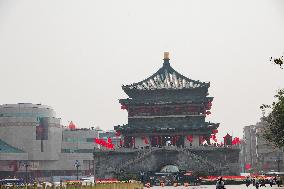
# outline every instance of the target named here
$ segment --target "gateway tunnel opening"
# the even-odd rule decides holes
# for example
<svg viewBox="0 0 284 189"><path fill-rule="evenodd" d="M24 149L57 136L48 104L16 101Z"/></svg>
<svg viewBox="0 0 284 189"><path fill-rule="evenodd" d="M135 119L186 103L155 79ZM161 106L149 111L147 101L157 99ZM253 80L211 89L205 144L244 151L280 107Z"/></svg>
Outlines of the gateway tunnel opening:
<svg viewBox="0 0 284 189"><path fill-rule="evenodd" d="M158 172L152 172L144 173L141 175L141 180L144 184L148 183L152 186L159 186L163 184L163 185L168 186L173 186L175 182L176 183L181 183L183 186L185 182L186 183L190 185L199 185L200 183L199 179L190 172L186 172L185 170L180 170L178 166L170 164L169 165L165 165L158 169Z"/></svg>

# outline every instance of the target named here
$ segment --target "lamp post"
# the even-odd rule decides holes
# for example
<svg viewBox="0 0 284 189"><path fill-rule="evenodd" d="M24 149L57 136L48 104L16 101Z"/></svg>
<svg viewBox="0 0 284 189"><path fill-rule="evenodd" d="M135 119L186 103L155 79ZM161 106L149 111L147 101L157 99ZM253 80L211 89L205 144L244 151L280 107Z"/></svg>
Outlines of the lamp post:
<svg viewBox="0 0 284 189"><path fill-rule="evenodd" d="M80 162L77 160L76 160L74 165L76 168L76 172L77 180L79 180L79 174L78 170L79 172Z"/></svg>
<svg viewBox="0 0 284 189"><path fill-rule="evenodd" d="M27 186L28 182L28 168L30 165L28 161L24 161L23 164L23 165L25 168L25 183Z"/></svg>
<svg viewBox="0 0 284 189"><path fill-rule="evenodd" d="M278 152L276 161L277 163L277 171L280 172L280 163L282 160L281 161L280 153Z"/></svg>
<svg viewBox="0 0 284 189"><path fill-rule="evenodd" d="M96 175L95 164L95 148L94 146L93 155L93 171L94 179Z"/></svg>

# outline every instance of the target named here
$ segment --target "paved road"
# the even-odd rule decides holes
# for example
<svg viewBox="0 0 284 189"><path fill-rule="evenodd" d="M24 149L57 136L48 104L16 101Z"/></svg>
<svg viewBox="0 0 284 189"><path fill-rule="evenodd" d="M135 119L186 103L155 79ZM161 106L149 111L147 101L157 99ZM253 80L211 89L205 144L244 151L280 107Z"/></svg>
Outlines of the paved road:
<svg viewBox="0 0 284 189"><path fill-rule="evenodd" d="M184 187L180 186L176 187L168 187L170 186L162 187L157 186L149 188L152 189L216 189L215 186L207 186L203 185L201 186L194 186ZM247 187L244 185L228 185L227 184L226 189L254 189L256 188L252 186L252 185L248 187ZM278 189L278 187L271 187L268 185L265 186L267 187L261 187L258 189ZM279 187L282 189L284 189L284 187Z"/></svg>

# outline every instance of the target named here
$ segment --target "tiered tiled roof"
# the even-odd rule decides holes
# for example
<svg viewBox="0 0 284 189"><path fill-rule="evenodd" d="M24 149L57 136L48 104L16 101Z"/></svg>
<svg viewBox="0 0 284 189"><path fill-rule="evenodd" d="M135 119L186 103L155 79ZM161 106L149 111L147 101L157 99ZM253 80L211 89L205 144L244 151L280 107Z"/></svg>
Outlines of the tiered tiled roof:
<svg viewBox="0 0 284 189"><path fill-rule="evenodd" d="M167 55L165 55L163 66L155 73L153 75L142 81L128 85L123 85L122 87L124 91L135 89L138 90L149 90L170 89L190 89L206 87L207 89L210 85L210 83L193 80L186 77L181 74L172 68L169 62L170 59L169 59Z"/></svg>

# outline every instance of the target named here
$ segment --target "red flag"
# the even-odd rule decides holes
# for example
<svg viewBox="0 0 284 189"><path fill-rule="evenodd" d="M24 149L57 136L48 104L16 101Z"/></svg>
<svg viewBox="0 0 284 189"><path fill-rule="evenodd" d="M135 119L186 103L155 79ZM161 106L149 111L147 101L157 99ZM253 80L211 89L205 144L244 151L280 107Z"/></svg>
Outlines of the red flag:
<svg viewBox="0 0 284 189"><path fill-rule="evenodd" d="M245 169L247 170L251 169L251 164L245 164Z"/></svg>

